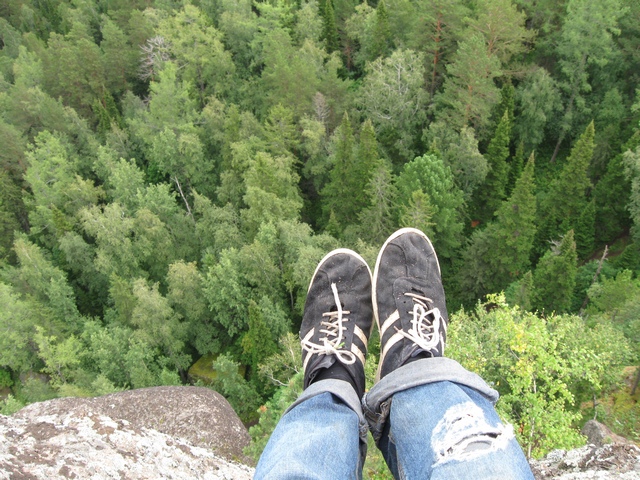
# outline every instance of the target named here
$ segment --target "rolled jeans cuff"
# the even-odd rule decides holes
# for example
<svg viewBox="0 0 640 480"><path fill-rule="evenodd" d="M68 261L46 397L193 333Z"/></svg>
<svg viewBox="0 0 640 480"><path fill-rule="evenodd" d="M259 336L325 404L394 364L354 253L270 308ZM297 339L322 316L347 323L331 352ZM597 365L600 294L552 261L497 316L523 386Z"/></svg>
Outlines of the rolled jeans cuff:
<svg viewBox="0 0 640 480"><path fill-rule="evenodd" d="M377 445L384 430L391 406L392 398L395 393L425 384L443 381L448 381L469 387L477 391L493 404L497 402L499 395L497 391L493 389L478 375L467 370L456 361L446 357L435 357L415 361L399 368L387 375L374 385L370 391L365 394L362 400L362 411Z"/></svg>
<svg viewBox="0 0 640 480"><path fill-rule="evenodd" d="M366 454L367 433L369 429L368 424L363 414L362 406L362 402L355 391L352 385L346 381L334 379L328 379L316 382L312 384L302 392L300 396L289 407L285 412L285 414L301 403L317 395L328 392L336 397L357 414L359 422L359 435L361 446L364 444Z"/></svg>

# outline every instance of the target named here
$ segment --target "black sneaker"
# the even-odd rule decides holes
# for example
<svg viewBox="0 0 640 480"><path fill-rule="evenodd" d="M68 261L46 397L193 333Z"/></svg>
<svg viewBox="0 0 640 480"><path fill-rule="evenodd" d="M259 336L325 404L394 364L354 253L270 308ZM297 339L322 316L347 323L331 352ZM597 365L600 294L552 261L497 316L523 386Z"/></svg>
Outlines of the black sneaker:
<svg viewBox="0 0 640 480"><path fill-rule="evenodd" d="M349 249L339 249L331 252L322 259L313 275L308 291L300 333L304 374L304 389L316 380L326 378L327 372L333 372L330 378L341 378L350 382L354 387L359 397L363 395L365 386L364 367L368 341L373 325L373 318L371 296L371 271L362 257Z"/></svg>
<svg viewBox="0 0 640 480"><path fill-rule="evenodd" d="M445 344L448 319L439 263L431 242L423 232L412 228L403 228L390 236L383 246L377 258L373 280L373 310L380 333L380 346L381 350L376 380L380 379L404 364L422 358L443 356Z"/></svg>

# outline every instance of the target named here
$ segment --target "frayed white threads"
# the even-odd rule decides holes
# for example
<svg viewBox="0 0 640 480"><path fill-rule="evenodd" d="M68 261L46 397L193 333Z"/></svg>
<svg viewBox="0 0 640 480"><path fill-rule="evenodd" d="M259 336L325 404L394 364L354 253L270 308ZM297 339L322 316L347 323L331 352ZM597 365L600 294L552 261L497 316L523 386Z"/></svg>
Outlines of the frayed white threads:
<svg viewBox="0 0 640 480"><path fill-rule="evenodd" d="M514 431L511 425L504 426L501 422L496 427L489 425L481 408L471 402L467 402L450 407L434 429L432 439L432 448L436 455L435 466L454 460L461 461L467 461L506 448L510 440L514 438Z"/></svg>

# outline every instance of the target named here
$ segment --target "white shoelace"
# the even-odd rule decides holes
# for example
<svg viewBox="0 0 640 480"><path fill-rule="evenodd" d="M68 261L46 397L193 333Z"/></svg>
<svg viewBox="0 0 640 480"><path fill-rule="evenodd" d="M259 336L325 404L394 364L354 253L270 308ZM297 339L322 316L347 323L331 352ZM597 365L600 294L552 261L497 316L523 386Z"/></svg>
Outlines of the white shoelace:
<svg viewBox="0 0 640 480"><path fill-rule="evenodd" d="M320 332L325 334L326 336L319 339L323 344L314 343L309 340L303 340L301 343L303 349L307 350L309 354L332 355L336 355L337 359L345 365L349 365L354 363L356 359L356 355L350 351L338 349L343 341L344 333L346 327L342 324L350 320L344 316L351 313L347 310L343 310L339 297L336 284L332 282L331 286L337 310L335 311L323 313L323 317L328 317L328 320L321 322L321 327Z"/></svg>
<svg viewBox="0 0 640 480"><path fill-rule="evenodd" d="M412 314L411 324L411 328L406 332L396 327L397 332L403 336L409 339L422 349L428 352L438 345L440 338L439 330L442 319L440 312L438 308L428 309L427 302L433 304L432 300L426 297L411 293L405 293L405 295L411 297L414 302L413 310L408 312ZM427 316L433 315L432 323Z"/></svg>

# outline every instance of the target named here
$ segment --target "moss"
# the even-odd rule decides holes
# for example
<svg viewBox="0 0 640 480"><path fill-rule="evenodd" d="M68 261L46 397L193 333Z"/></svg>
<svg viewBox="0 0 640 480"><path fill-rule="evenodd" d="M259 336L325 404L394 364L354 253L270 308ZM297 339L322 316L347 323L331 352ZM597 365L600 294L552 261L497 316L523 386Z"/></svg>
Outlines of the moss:
<svg viewBox="0 0 640 480"><path fill-rule="evenodd" d="M189 368L188 373L190 379L195 382L199 381L206 385L210 385L217 379L217 373L213 366L213 362L217 360L219 354L206 354L198 360ZM244 378L246 372L246 368L244 365L240 365L238 369L238 374Z"/></svg>

